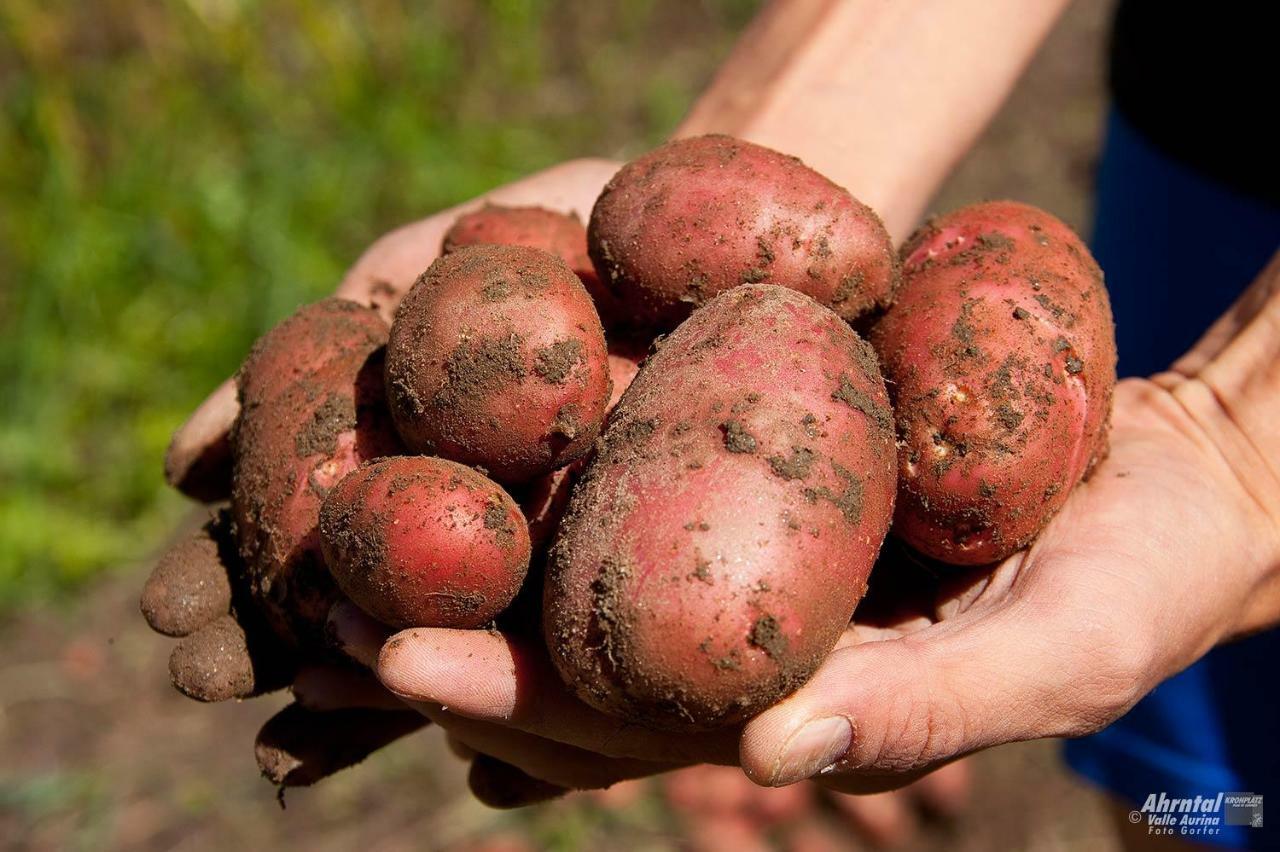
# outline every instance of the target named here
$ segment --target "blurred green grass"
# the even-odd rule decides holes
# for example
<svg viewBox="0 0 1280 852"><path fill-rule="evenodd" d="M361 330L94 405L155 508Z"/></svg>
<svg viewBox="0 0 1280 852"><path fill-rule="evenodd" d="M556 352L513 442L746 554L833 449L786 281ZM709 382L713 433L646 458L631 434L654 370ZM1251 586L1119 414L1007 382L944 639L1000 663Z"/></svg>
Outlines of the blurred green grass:
<svg viewBox="0 0 1280 852"><path fill-rule="evenodd" d="M618 4L545 0L323 0L8 1L0 5L0 525L0 609L60 596L101 571L149 558L190 505L162 487L161 458L170 434L195 404L236 366L254 338L298 305L327 293L363 248L385 229L567 157L596 154L626 155L658 140L674 125L757 4L754 0L643 0Z"/></svg>

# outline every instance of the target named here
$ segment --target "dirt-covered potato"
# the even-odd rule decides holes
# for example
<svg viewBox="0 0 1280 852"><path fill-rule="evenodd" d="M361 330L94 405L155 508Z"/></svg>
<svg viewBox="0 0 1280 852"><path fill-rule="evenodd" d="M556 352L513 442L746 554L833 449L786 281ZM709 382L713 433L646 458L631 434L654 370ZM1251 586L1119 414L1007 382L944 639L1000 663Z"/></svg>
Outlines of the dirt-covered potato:
<svg viewBox="0 0 1280 852"><path fill-rule="evenodd" d="M535 206L516 207L488 204L481 208L458 218L444 237L441 253L446 254L465 246L488 244L517 245L540 249L555 255L565 262L579 278L592 299L605 329L615 325L622 317L620 304L607 288L602 285L588 254L586 229L579 217Z"/></svg>
<svg viewBox="0 0 1280 852"><path fill-rule="evenodd" d="M387 326L374 310L340 299L327 299L302 308L258 341L237 376L242 407L232 435L234 467L231 512L252 595L269 623L282 638L296 645L322 641L323 626L336 590L322 560L316 528L321 501L332 487L363 462L400 451L400 445L386 411L382 378Z"/></svg>
<svg viewBox="0 0 1280 852"><path fill-rule="evenodd" d="M650 356L614 411L594 457L574 491L548 564L544 604L544 634L552 658L567 683L592 706L638 723L672 729L705 729L745 719L790 693L810 676L846 627L890 523L896 475L892 414L873 351L840 317L801 294L778 286L748 285L722 294L692 315Z"/></svg>
<svg viewBox="0 0 1280 852"><path fill-rule="evenodd" d="M481 467L500 483L523 483L585 456L598 433L611 392L606 347L598 315L580 281L561 260L543 251L519 246L486 245L461 248L437 260L418 280L399 307L391 332L386 367L387 392L394 421L406 444L415 451Z"/></svg>
<svg viewBox="0 0 1280 852"><path fill-rule="evenodd" d="M321 542L327 565L339 588L360 607L380 621L394 628L426 627L477 628L493 620L513 600L526 575L530 557L530 540L526 521L514 501L498 485L472 469L437 457L408 456L383 459L349 474L326 497L320 513Z"/></svg>
<svg viewBox="0 0 1280 852"><path fill-rule="evenodd" d="M998 561L1029 543L1065 501L1070 491L1103 455L1115 375L1116 354L1112 316L1101 273L1086 247L1066 225L1039 209L1013 202L990 202L966 207L930 222L909 240L902 252L904 279L894 305L871 332L897 411L901 479L893 532L922 553L949 563L971 565Z"/></svg>
<svg viewBox="0 0 1280 852"><path fill-rule="evenodd" d="M671 141L627 164L610 181L595 204L588 227L589 251L603 283L618 297L630 322L664 330L674 327L696 307L721 292L744 283L773 283L805 293L850 321L887 304L896 285L896 261L890 237L877 214L846 191L795 158L729 136L713 135Z"/></svg>

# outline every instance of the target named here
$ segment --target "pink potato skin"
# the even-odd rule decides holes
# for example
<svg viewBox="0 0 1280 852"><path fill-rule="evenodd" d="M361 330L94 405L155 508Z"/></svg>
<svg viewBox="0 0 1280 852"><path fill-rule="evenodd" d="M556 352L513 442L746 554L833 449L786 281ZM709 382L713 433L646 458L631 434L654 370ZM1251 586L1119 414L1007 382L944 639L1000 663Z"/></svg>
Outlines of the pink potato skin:
<svg viewBox="0 0 1280 852"><path fill-rule="evenodd" d="M888 528L893 506L896 470L891 409L872 351L838 316L795 290L750 284L722 294L697 311L650 356L613 412L594 456L576 487L549 559L544 600L544 637L561 677L590 705L635 723L672 730L704 730L741 721L790 693L810 676L847 626Z"/></svg>
<svg viewBox="0 0 1280 852"><path fill-rule="evenodd" d="M999 561L1027 545L1061 507L1074 487L1105 454L1116 361L1113 321L1101 272L1078 236L1053 216L1025 204L1001 201L971 205L931 221L903 247L904 280L893 307L870 333L894 398L899 436L900 478L894 533L924 555L955 565L977 565Z"/></svg>
<svg viewBox="0 0 1280 852"><path fill-rule="evenodd" d="M481 467L499 483L525 483L582 457L589 451L602 423L610 392L606 345L601 324L586 290L562 261L544 251L519 246L485 245L461 248L439 259L421 276L401 303L391 330L386 371L388 400L397 429L410 450Z"/></svg>
<svg viewBox="0 0 1280 852"><path fill-rule="evenodd" d="M586 229L577 214L567 214L539 207L516 207L488 204L481 208L458 218L443 238L442 253L447 254L465 246L489 244L516 245L539 249L557 255L578 276L594 303L603 325L607 329L619 324L623 316L621 304L601 282L588 254Z"/></svg>
<svg viewBox="0 0 1280 852"><path fill-rule="evenodd" d="M240 554L245 561L251 595L275 633L290 644L323 646L322 629L337 592L322 559L316 527L322 499L335 484L365 461L401 450L386 409L382 376L387 326L374 310L340 299L327 299L301 309L258 341L236 378L242 406L232 434L233 468L231 507Z"/></svg>
<svg viewBox="0 0 1280 852"><path fill-rule="evenodd" d="M397 629L416 627L475 628L488 624L511 603L525 578L530 558L530 538L525 520L516 504L498 485L470 468L439 458L417 456L385 458L349 474L328 494L320 514L321 541L326 562L340 590L377 620Z"/></svg>
<svg viewBox="0 0 1280 852"><path fill-rule="evenodd" d="M888 304L897 282L896 258L889 235L876 213L837 185L794 158L729 136L711 135L672 141L628 163L611 179L594 206L588 229L589 251L602 281L620 299L629 322L663 331L674 327L698 306L724 290L746 283L767 283L789 287L810 296L850 321Z"/></svg>

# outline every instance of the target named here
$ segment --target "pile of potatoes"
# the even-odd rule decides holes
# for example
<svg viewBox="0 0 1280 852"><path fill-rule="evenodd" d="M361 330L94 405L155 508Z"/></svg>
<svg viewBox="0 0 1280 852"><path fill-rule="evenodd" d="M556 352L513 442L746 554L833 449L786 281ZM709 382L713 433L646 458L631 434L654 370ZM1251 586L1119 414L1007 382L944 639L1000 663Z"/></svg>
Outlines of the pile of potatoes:
<svg viewBox="0 0 1280 852"><path fill-rule="evenodd" d="M389 627L506 628L539 632L560 675L584 702L632 723L691 732L738 723L782 699L809 678L849 624L889 532L929 561L964 566L995 563L1029 544L1104 453L1115 368L1113 323L1101 272L1078 237L1048 213L1014 202L983 202L931 220L897 252L875 212L797 159L731 137L708 136L670 142L624 166L601 193L588 222L540 208L487 207L461 217L445 238L442 255L406 294L390 327L368 306L332 298L304 307L258 341L236 378L242 410L231 437L234 482L228 518L248 600L240 605L294 647L323 647L326 613L343 596Z"/></svg>

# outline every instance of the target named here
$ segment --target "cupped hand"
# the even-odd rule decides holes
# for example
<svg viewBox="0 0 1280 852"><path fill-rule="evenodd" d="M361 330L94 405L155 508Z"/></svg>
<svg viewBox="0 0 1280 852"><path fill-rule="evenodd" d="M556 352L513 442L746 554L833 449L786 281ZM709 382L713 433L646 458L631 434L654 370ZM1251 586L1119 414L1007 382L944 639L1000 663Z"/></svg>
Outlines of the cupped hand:
<svg viewBox="0 0 1280 852"><path fill-rule="evenodd" d="M460 746L501 763L504 783L544 797L558 788L590 787L695 762L738 764L755 782L776 787L811 777L833 789L859 793L895 788L969 752L1016 740L1084 735L1107 725L1158 684L1222 641L1270 625L1280 607L1280 489L1273 401L1280 378L1274 362L1279 290L1274 263L1261 298L1256 288L1168 374L1120 383L1116 390L1110 453L1029 549L988 570L966 571L901 563L881 565L878 580L898 592L892 618L871 623L861 613L809 684L737 730L691 736L663 734L600 714L575 699L559 680L538 642L498 633L427 629L403 631L382 644L375 630L364 629L364 644L347 640L356 658L370 663L385 687L444 727ZM336 633L347 638L361 617L348 611Z"/></svg>
<svg viewBox="0 0 1280 852"><path fill-rule="evenodd" d="M174 686L193 698L209 701L248 697L295 683L295 690L314 698L288 708L263 726L257 745L259 763L272 781L287 785L308 784L357 761L374 750L426 724L428 720L388 694L367 671L317 662L325 653L285 647L256 616L252 603L246 599L246 586L227 522L216 515L207 526L162 557L143 591L141 610L159 633L180 638L169 661ZM486 203L542 206L586 217L598 193L618 165L608 160L584 159L563 163L396 230L377 240L350 269L335 293L377 308L388 320L415 279L439 254L444 234L460 214ZM234 381L230 378L208 397L175 434L165 460L166 479L185 494L210 502L223 501L230 493L230 430L239 410Z"/></svg>

